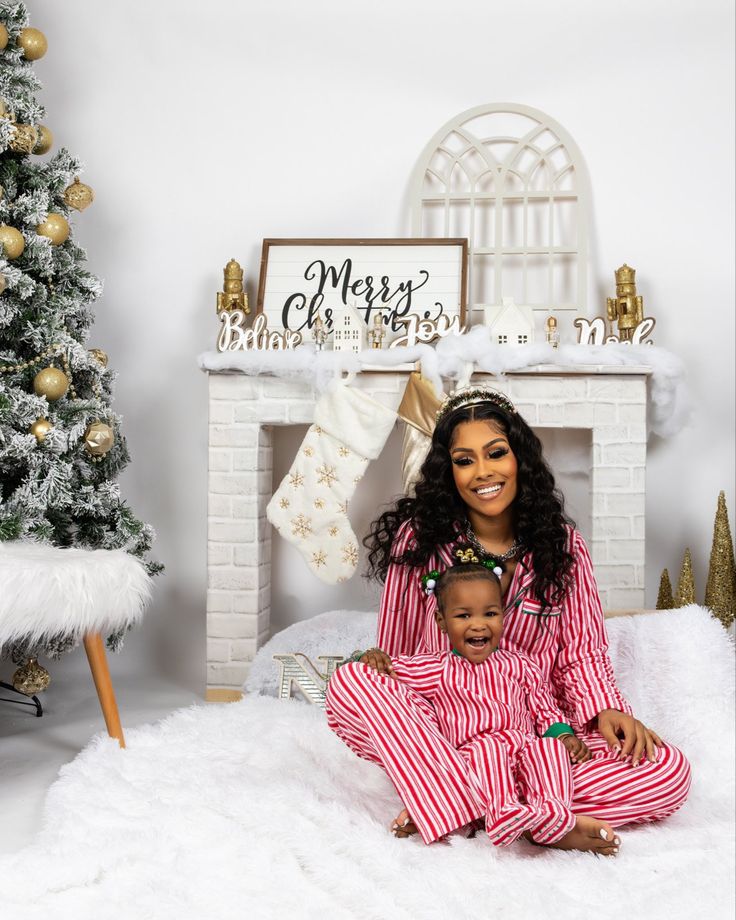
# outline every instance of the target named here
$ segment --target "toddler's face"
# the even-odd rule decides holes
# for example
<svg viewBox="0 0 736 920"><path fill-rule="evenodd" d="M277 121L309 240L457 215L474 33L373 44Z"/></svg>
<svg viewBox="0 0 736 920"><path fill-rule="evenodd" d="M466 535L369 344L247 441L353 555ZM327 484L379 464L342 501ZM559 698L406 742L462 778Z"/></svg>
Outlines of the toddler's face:
<svg viewBox="0 0 736 920"><path fill-rule="evenodd" d="M448 586L442 593L442 612L438 608L437 619L441 629L447 634L453 649L473 663L481 663L498 648L503 629L503 612L500 586L485 578L459 579Z"/></svg>

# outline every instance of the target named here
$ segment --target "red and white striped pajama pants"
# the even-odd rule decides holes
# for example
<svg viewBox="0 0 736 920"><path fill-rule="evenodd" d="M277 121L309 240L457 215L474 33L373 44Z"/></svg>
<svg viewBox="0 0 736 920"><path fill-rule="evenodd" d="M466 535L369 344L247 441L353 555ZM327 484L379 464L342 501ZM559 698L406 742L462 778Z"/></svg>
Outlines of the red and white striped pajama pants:
<svg viewBox="0 0 736 920"><path fill-rule="evenodd" d="M504 846L514 843L527 829L538 844L550 844L562 838L575 824L575 816L571 810L572 792L572 773L569 755L563 744L555 738L534 738L513 729L475 737L457 749L468 765L468 779L485 816L485 828L494 845ZM519 793L525 798L525 805L519 800Z"/></svg>
<svg viewBox="0 0 736 920"><path fill-rule="evenodd" d="M327 688L327 724L359 757L380 764L389 776L425 843L430 843L484 816L486 810L477 793L477 780L471 779L467 760L439 732L433 707L424 699L395 680L359 664L345 664L334 673ZM690 784L690 767L678 748L665 744L654 763L645 760L635 767L615 759L601 735L593 732L582 737L592 753L591 761L572 765L573 787L571 811L608 821L613 826L657 820L672 814L684 803Z"/></svg>

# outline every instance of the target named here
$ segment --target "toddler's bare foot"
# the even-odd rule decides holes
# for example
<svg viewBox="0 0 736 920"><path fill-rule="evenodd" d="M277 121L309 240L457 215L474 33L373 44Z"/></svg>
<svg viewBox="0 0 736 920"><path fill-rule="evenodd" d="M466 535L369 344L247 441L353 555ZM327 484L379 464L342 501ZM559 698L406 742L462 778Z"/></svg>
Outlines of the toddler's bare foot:
<svg viewBox="0 0 736 920"><path fill-rule="evenodd" d="M416 834L418 831L407 810L403 809L391 825L391 831L393 835L399 838L404 838Z"/></svg>
<svg viewBox="0 0 736 920"><path fill-rule="evenodd" d="M599 855L612 856L617 855L620 842L612 827L607 822L588 816L576 816L576 823L573 829L558 841L547 846L567 850L577 850L594 852Z"/></svg>

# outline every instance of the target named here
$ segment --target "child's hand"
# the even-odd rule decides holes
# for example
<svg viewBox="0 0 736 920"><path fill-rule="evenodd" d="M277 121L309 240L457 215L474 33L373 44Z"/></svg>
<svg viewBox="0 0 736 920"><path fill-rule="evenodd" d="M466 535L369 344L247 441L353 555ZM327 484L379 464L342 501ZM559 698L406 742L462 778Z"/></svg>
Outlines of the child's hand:
<svg viewBox="0 0 736 920"><path fill-rule="evenodd" d="M378 648L374 648L366 651L358 662L364 664L381 673L384 673L395 679L395 674L392 666L391 659L388 655Z"/></svg>
<svg viewBox="0 0 736 920"><path fill-rule="evenodd" d="M558 738L568 750L570 757L571 763L581 763L591 759L591 752L583 742L575 736L570 734L563 735Z"/></svg>

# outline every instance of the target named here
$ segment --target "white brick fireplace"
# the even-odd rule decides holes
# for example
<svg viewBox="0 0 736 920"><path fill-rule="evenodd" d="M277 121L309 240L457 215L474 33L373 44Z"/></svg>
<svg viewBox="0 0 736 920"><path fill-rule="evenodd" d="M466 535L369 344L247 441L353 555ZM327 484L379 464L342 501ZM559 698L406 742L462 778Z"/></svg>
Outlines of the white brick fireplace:
<svg viewBox="0 0 736 920"><path fill-rule="evenodd" d="M208 573L207 610L207 699L231 699L238 696L255 652L269 637L271 529L264 512L273 490L271 426L312 423L316 394L309 384L262 375L209 371ZM507 393L531 427L587 429L591 437L590 478L591 552L605 609L644 607L646 417L647 367L614 367L541 368L512 373L492 385ZM352 384L396 410L409 372L360 372ZM377 496L377 506L390 496Z"/></svg>

